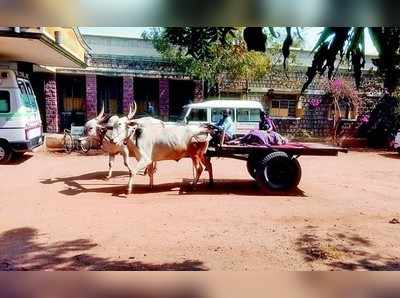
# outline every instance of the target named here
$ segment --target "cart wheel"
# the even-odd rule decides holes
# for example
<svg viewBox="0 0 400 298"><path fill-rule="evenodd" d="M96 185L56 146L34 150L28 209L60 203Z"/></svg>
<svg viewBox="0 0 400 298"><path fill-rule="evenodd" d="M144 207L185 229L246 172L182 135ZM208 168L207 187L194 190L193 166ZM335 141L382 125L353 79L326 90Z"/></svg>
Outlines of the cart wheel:
<svg viewBox="0 0 400 298"><path fill-rule="evenodd" d="M87 153L91 148L91 143L89 139L84 139L80 141L80 147L83 153Z"/></svg>
<svg viewBox="0 0 400 298"><path fill-rule="evenodd" d="M11 159L13 155L13 152L7 142L1 141L0 142L0 164L7 164Z"/></svg>
<svg viewBox="0 0 400 298"><path fill-rule="evenodd" d="M283 190L289 190L295 188L299 184L301 177L301 168L299 163L297 159L289 157L286 153L282 152L274 152L269 154L261 160L257 166L256 171L256 180L260 187L265 191L272 190L282 191Z"/></svg>
<svg viewBox="0 0 400 298"><path fill-rule="evenodd" d="M64 148L67 153L71 153L73 149L74 145L72 137L70 134L66 133L65 135L64 133L64 138L63 140L64 144Z"/></svg>

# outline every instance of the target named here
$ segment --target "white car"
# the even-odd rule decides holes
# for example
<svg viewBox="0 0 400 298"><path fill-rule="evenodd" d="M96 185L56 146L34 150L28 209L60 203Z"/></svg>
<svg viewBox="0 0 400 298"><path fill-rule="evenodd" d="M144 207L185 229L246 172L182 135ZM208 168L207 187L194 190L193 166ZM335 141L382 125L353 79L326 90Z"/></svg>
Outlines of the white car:
<svg viewBox="0 0 400 298"><path fill-rule="evenodd" d="M29 151L41 145L43 140L42 123L38 106L33 90L29 81L22 75L10 70L0 70L0 164L8 163L14 153L19 154Z"/></svg>
<svg viewBox="0 0 400 298"><path fill-rule="evenodd" d="M263 107L261 103L257 101L230 99L223 99L219 100L207 100L202 102L185 105L181 120L182 121L188 124L216 123L221 119L223 111L227 109L231 110L231 116L236 128L236 134L241 135L246 134L249 130L257 128L260 118L260 112L263 111Z"/></svg>
<svg viewBox="0 0 400 298"><path fill-rule="evenodd" d="M399 129L395 138L394 145L394 149L397 150L397 151L400 155L400 129Z"/></svg>

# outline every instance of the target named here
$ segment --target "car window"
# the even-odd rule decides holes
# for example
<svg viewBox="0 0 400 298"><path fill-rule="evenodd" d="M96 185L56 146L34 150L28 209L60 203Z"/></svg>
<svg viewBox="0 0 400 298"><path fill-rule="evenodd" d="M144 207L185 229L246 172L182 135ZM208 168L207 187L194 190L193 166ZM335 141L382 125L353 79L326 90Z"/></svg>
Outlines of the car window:
<svg viewBox="0 0 400 298"><path fill-rule="evenodd" d="M23 104L25 107L32 108L30 98L29 100L28 92L25 85L22 80L17 80L18 86L21 93Z"/></svg>
<svg viewBox="0 0 400 298"><path fill-rule="evenodd" d="M31 106L34 110L38 110L38 106L36 100L33 90L29 81L25 81L25 86L28 94L29 100Z"/></svg>
<svg viewBox="0 0 400 298"><path fill-rule="evenodd" d="M226 108L213 108L211 111L211 122L213 123L217 123L221 118L222 120L222 115L224 110L226 110ZM227 109L230 111L230 115L233 121L235 119L234 116L234 110L232 109Z"/></svg>
<svg viewBox="0 0 400 298"><path fill-rule="evenodd" d="M237 111L237 121L240 122L258 122L260 117L260 109L244 108L238 108Z"/></svg>
<svg viewBox="0 0 400 298"><path fill-rule="evenodd" d="M202 109L192 108L187 118L188 121L197 121L206 122L207 120L207 109Z"/></svg>
<svg viewBox="0 0 400 298"><path fill-rule="evenodd" d="M9 113L10 111L10 95L9 91L1 90L0 91L0 113Z"/></svg>
<svg viewBox="0 0 400 298"><path fill-rule="evenodd" d="M32 88L29 82L27 81L25 81L25 85L28 93L30 95L34 95Z"/></svg>

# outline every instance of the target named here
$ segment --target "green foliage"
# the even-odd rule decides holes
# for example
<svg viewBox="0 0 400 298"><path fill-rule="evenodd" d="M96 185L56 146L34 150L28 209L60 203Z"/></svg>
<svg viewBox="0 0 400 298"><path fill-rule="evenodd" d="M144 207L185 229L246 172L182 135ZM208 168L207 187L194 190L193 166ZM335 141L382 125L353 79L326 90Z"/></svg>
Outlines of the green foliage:
<svg viewBox="0 0 400 298"><path fill-rule="evenodd" d="M227 45L235 35L237 29L233 27L168 27L164 29L163 36L168 43L186 50L185 56L190 56L196 59L204 59L212 57L213 51L212 46L216 43L220 44L223 46Z"/></svg>
<svg viewBox="0 0 400 298"><path fill-rule="evenodd" d="M331 79L333 76L335 68L335 62L338 55L343 58L345 50L345 46L348 39L351 31L351 27L327 27L321 34L319 39L316 44L313 50L315 52L312 64L307 70L307 80L303 86L302 93L306 90L313 80L317 73L324 74L327 69L328 71L328 79Z"/></svg>
<svg viewBox="0 0 400 298"><path fill-rule="evenodd" d="M216 85L221 86L225 75L229 75L230 78L235 79L253 80L265 76L270 67L270 58L266 54L253 51L247 51L245 44L238 36L233 34L228 39L226 36L223 43L214 37L213 42L203 43L204 49L196 49L196 55L192 54L193 50L189 51L185 45L189 37L185 34L185 40L181 45L177 45L178 37L173 38L174 42L171 42L171 31L168 27L167 29L153 29L147 32L142 37L152 40L155 47L163 56L164 58L168 59L176 65L177 70L188 74L194 77L208 81L212 85ZM198 29L194 29L196 33Z"/></svg>
<svg viewBox="0 0 400 298"><path fill-rule="evenodd" d="M385 146L392 140L400 126L400 102L399 98L393 97L386 94L377 104L373 110L370 115L369 120L366 126L366 131L369 143L370 146L377 147L381 147Z"/></svg>
<svg viewBox="0 0 400 298"><path fill-rule="evenodd" d="M366 27L326 27L321 34L313 50L315 52L312 64L307 71L307 80L302 89L303 93L313 80L317 73L324 74L328 69L328 78L331 79L334 75L335 65L338 56L340 60L338 66L345 55L353 70L353 74L357 88L360 86L362 70L365 65L365 33ZM400 45L400 27L371 27L367 29L379 54L379 58L372 60L378 69L378 73L384 78L384 86L391 94L399 83L400 71L400 57L399 53Z"/></svg>
<svg viewBox="0 0 400 298"><path fill-rule="evenodd" d="M400 27L370 27L369 30L371 38L379 54L379 58L372 61L378 67L378 73L382 76L384 81L384 85L390 93L394 92L399 83L400 73L400 57L399 53L400 47Z"/></svg>

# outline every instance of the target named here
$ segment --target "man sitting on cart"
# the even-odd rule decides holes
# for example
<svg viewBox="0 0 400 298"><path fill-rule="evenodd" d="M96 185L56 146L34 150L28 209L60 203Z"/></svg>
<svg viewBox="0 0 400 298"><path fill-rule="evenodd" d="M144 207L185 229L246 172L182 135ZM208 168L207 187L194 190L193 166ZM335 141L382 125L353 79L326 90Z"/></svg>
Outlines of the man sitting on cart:
<svg viewBox="0 0 400 298"><path fill-rule="evenodd" d="M225 109L222 114L222 118L218 121L216 125L212 124L207 124L207 126L212 127L210 128L214 129L214 133L210 142L211 145L215 146L220 144L223 138L224 143L233 139L236 132L236 129L233 121L230 115L230 109Z"/></svg>
<svg viewBox="0 0 400 298"><path fill-rule="evenodd" d="M230 115L231 113L229 109L227 109L222 112L222 117L219 121L216 126L222 131L220 132L225 132L224 137L225 135L224 141L227 141L232 140L236 132L235 126L233 121Z"/></svg>

